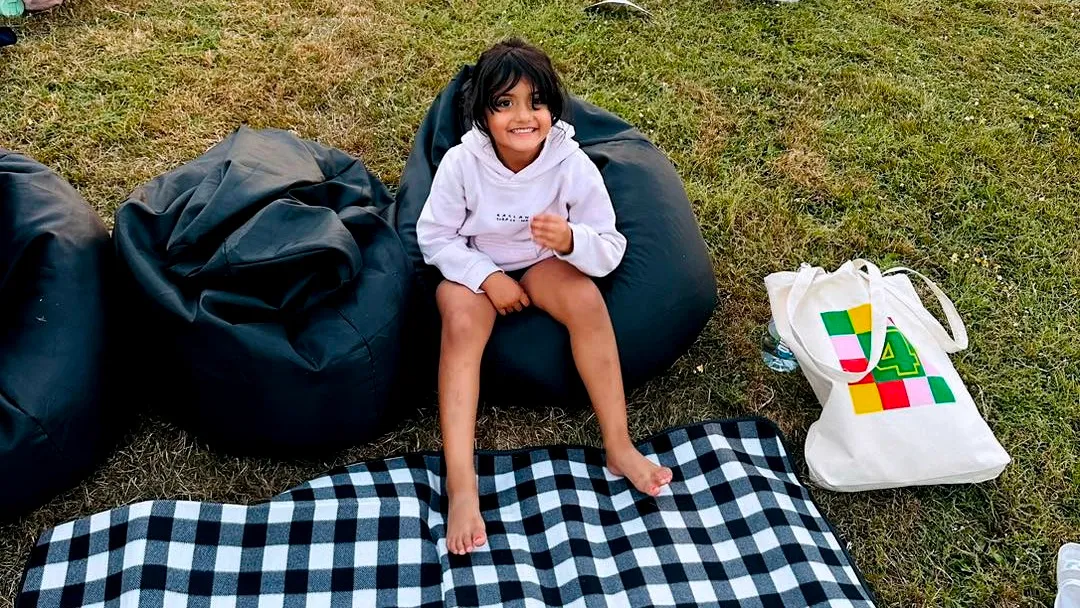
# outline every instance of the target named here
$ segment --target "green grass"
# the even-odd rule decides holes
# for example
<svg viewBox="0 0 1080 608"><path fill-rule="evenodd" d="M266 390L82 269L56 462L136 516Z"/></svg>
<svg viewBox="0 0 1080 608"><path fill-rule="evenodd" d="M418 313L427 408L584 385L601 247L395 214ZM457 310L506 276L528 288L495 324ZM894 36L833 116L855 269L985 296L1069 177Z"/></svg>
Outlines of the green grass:
<svg viewBox="0 0 1080 608"><path fill-rule="evenodd" d="M973 344L954 359L971 392L1014 462L995 483L817 496L885 606L1043 607L1052 603L1055 550L1063 541L1080 539L1080 230L1080 6L1067 0L807 0L788 6L757 0L647 0L654 21L586 16L577 1L283 0L68 0L68 7L18 22L23 41L0 52L0 142L36 157L68 178L106 219L139 183L195 157L241 123L287 128L358 155L386 182L396 183L426 105L462 64L500 37L519 33L550 51L574 92L633 121L674 159L687 188L713 257L721 304L699 342L671 371L631 396L631 425L639 436L698 419L754 414L771 417L798 447L818 408L802 377L769 373L758 361L752 332L769 318L762 276L807 261L831 267L855 256L926 271L952 296L968 324ZM217 456L162 421L143 418L122 446L91 479L20 521L0 527L0 598L14 597L25 556L35 537L49 525L146 497L246 501L266 498L339 463L439 446L435 412L428 408L377 442L316 462L285 463ZM480 446L502 448L561 441L598 444L598 431L587 411L526 410L510 405L486 408L478 427Z"/></svg>

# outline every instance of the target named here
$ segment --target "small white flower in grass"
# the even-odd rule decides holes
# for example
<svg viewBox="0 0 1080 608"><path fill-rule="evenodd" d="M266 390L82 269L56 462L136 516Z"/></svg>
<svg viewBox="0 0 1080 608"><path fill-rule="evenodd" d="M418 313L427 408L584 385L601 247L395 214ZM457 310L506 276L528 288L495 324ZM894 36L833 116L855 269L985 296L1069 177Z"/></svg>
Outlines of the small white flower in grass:
<svg viewBox="0 0 1080 608"><path fill-rule="evenodd" d="M694 369L695 373L703 373L704 369L704 365L699 365Z"/></svg>

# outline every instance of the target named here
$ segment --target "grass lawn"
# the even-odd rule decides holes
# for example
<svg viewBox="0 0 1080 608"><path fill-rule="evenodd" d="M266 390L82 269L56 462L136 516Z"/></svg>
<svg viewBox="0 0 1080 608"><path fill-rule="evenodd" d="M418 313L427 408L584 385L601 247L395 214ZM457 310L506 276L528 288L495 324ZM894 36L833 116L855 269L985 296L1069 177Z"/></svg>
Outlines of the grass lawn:
<svg viewBox="0 0 1080 608"><path fill-rule="evenodd" d="M358 155L386 182L396 184L425 107L461 65L499 37L520 34L550 51L572 91L633 121L671 157L682 175L712 254L721 298L715 315L693 350L662 377L631 395L633 431L640 436L703 418L756 414L776 419L798 450L818 407L802 376L770 373L759 361L752 333L769 318L762 276L807 261L831 267L857 256L926 271L952 296L970 328L971 348L954 359L973 396L1014 461L998 481L976 485L817 496L885 606L1044 607L1052 603L1055 551L1063 541L1080 539L1080 154L1080 5L1068 0L807 0L788 6L757 0L645 0L654 21L586 16L575 1L349 0L70 0L64 9L16 22L23 41L0 52L0 144L30 154L67 177L106 219L137 185L198 155L241 123L287 128ZM43 528L124 503L151 498L251 501L267 498L336 464L439 446L435 411L429 407L378 441L318 462L289 463L218 456L158 419L142 418L122 446L90 480L19 521L0 526L0 605L15 597L26 553ZM561 442L599 444L598 428L586 411L526 410L509 404L484 408L477 433L483 449Z"/></svg>

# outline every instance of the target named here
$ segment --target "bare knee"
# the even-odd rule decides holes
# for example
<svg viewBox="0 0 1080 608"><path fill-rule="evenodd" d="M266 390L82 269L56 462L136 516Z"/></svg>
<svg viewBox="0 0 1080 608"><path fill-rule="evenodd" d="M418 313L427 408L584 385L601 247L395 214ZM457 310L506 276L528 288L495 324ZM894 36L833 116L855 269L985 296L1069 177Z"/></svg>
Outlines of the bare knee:
<svg viewBox="0 0 1080 608"><path fill-rule="evenodd" d="M593 281L587 277L582 276L578 279L568 281L558 287L557 292L549 300L551 304L549 314L571 329L578 327L591 327L608 323L608 312L601 293Z"/></svg>
<svg viewBox="0 0 1080 608"><path fill-rule="evenodd" d="M443 339L454 343L471 342L486 340L491 329L492 325L484 315L478 313L475 307L471 308L464 307L446 311L442 317L443 331L442 329Z"/></svg>
<svg viewBox="0 0 1080 608"><path fill-rule="evenodd" d="M604 300L599 290L590 278L579 285L575 285L570 296L574 302L570 307L572 316L580 321L591 324L608 322L608 311Z"/></svg>
<svg viewBox="0 0 1080 608"><path fill-rule="evenodd" d="M495 312L486 296L482 294L476 294L459 285L451 285L448 287L440 286L438 296L442 327L442 337L445 342L460 344L477 343L486 343L494 324Z"/></svg>

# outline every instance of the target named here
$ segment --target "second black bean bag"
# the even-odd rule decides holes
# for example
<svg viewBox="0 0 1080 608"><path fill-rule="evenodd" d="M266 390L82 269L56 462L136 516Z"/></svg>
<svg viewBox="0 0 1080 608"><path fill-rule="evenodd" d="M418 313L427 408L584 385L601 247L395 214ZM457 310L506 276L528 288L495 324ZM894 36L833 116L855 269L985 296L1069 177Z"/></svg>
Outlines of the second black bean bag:
<svg viewBox="0 0 1080 608"><path fill-rule="evenodd" d="M44 166L24 156L0 149L0 520L38 507L57 493L77 483L97 465L118 428L112 425L108 415L117 405L109 392L111 367L110 289L114 258L108 232L99 218L70 184Z"/></svg>
<svg viewBox="0 0 1080 608"><path fill-rule="evenodd" d="M638 386L671 366L689 347L709 320L716 303L716 286L709 256L681 181L669 160L640 132L615 115L573 97L566 120L575 126L577 141L602 174L614 205L618 229L629 240L623 262L611 275L597 281L609 309L617 339L626 388ZM436 368L439 322L433 294L441 278L437 269L425 265L416 238L416 224L429 192L434 174L446 150L459 143L466 127L461 112L461 87L472 71L466 66L434 102L422 124L402 176L398 196L397 228L416 269L415 311L410 321L412 354L410 358L415 372L431 379ZM485 352L482 386L487 396L517 400L551 399L580 400L585 392L573 363L567 331L549 316L532 308L499 320Z"/></svg>
<svg viewBox="0 0 1080 608"><path fill-rule="evenodd" d="M389 402L397 371L411 265L389 219L394 202L384 186L354 157L281 131L241 129L201 157L144 185L117 211L114 237L131 302L136 304L128 330L139 338L148 401L161 402L169 415L201 437L231 452L299 456L369 439L400 414Z"/></svg>

